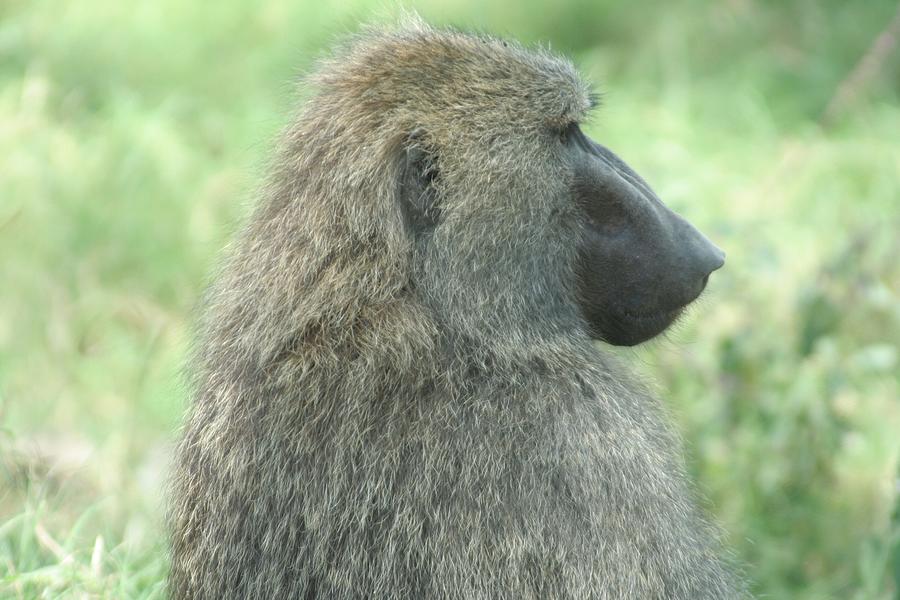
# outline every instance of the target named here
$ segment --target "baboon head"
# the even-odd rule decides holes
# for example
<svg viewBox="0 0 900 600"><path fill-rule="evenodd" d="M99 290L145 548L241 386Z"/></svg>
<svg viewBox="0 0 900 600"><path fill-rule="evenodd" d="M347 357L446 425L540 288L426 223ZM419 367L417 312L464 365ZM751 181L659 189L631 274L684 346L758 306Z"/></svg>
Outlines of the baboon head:
<svg viewBox="0 0 900 600"><path fill-rule="evenodd" d="M395 32L369 31L320 70L315 83L319 90L293 130L296 147L288 147L287 156L304 156L305 163L287 163L311 198L331 197L331 203L292 222L332 230L327 234L309 234L324 241L341 238L335 228L345 228L343 246L371 254L382 249L387 258L382 287L371 285L380 275L369 269L365 289L410 294L443 326L463 337L520 349L535 341L578 337L622 345L634 345L661 333L702 291L711 272L722 266L724 254L687 222L664 206L644 180L608 149L586 137L579 126L596 101L571 64L559 57L493 38L433 29L415 22ZM321 180L305 179L303 173L323 173Z"/></svg>
<svg viewBox="0 0 900 600"><path fill-rule="evenodd" d="M471 91L466 95L464 78L449 84L436 77L431 83L439 90L445 86L459 86L449 97L488 95L469 115L459 115L458 127L473 132L463 146L479 159L462 181L443 182L445 158L437 141L429 146L427 126L410 136L403 189L407 220L416 235L433 235L443 217L442 196L450 198L452 187L475 177L494 194L478 213L464 218L483 220L482 237L513 245L533 242L518 255L523 262L541 262L547 259L538 255L565 244L564 232L554 230L562 219L571 219L568 244L578 249L574 271L566 273L570 280L532 290L535 300L553 301L552 290L569 289L580 309L585 331L592 337L617 345L634 345L662 333L703 290L711 272L723 266L724 253L685 220L664 205L646 182L615 154L586 136L578 125L586 105L594 103L568 66L544 55L543 73L536 73L502 55L520 52L507 44L485 41L488 57L499 52L508 65L523 67L507 92L501 85L515 74L489 70L490 66L475 66L469 76ZM530 215L544 214L545 235L531 229L540 223L509 212L514 206ZM505 231L507 224L490 223L493 215L523 224L518 234ZM460 231L458 223L447 228L448 246L459 245ZM505 286L499 284L492 292L502 300ZM503 269L502 264L485 264L484 269ZM481 195L470 188L465 196ZM552 244L535 243L543 237ZM483 148L488 157L474 151ZM546 104L543 115L536 112ZM443 67L452 73L454 65ZM526 101L532 106L519 108ZM444 275L459 271L448 269Z"/></svg>

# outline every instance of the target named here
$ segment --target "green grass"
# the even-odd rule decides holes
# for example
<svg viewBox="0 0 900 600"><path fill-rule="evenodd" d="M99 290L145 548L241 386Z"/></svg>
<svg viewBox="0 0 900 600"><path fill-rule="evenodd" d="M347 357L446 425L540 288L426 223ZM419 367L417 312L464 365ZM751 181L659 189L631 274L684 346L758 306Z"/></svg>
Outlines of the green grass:
<svg viewBox="0 0 900 600"><path fill-rule="evenodd" d="M432 20L499 32L570 53L605 96L589 131L642 171L666 201L709 233L728 253L727 268L714 276L706 298L668 338L624 354L656 383L686 439L691 470L760 597L810 599L895 599L900 588L900 503L897 495L900 424L900 50L894 50L828 128L819 119L836 90L897 9L895 1L770 3L757 0L622 3L574 0L549 4L532 0L486 6L473 0L449 0L418 9ZM166 563L162 511L166 460L186 403L181 374L192 312L218 251L250 203L273 139L287 119L296 94L292 83L334 36L386 11L377 3L218 3L15 0L0 5L0 598L162 598Z"/></svg>

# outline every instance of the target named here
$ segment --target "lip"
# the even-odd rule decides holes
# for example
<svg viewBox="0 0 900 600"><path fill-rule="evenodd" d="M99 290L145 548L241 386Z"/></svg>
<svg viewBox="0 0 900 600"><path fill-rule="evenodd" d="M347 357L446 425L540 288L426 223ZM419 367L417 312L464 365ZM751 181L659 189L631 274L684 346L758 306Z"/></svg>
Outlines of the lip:
<svg viewBox="0 0 900 600"><path fill-rule="evenodd" d="M655 337L667 329L682 313L686 305L683 305L671 310L654 313L638 314L623 310L614 321L618 323L608 333L606 340L616 345L631 346L644 342Z"/></svg>
<svg viewBox="0 0 900 600"><path fill-rule="evenodd" d="M683 298L681 303L677 304L674 308L655 311L639 312L621 305L607 308L606 314L586 315L589 323L589 334L593 339L600 340L616 346L633 346L649 340L659 335L670 327L703 292L703 287L693 292L689 298Z"/></svg>
<svg viewBox="0 0 900 600"><path fill-rule="evenodd" d="M686 308L687 304L678 307L672 310L653 313L633 313L623 308L622 315L628 321L636 323L652 323L662 321L670 321L675 319Z"/></svg>

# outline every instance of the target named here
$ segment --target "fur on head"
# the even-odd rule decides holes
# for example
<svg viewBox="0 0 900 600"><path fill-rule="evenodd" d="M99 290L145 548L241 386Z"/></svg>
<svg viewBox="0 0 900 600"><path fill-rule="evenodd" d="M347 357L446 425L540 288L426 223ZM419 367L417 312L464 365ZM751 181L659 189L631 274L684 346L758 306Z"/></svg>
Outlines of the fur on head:
<svg viewBox="0 0 900 600"><path fill-rule="evenodd" d="M369 28L350 40L309 78L314 94L287 132L270 188L239 249L242 281L226 281L217 291L236 312L210 326L242 329L238 338L258 365L285 351L285 345L318 332L323 339L342 340L363 320L371 326L374 311L402 321L397 330L427 329L435 321L475 343L521 349L581 329L573 291L579 216L570 201L560 158L548 152L565 124L582 120L593 99L571 63L546 53L527 50L516 43L432 28L412 16L396 29ZM403 155L413 147L433 158L435 201L441 217L424 242L417 245L404 223L398 185ZM237 288L244 295L238 300L230 294Z"/></svg>

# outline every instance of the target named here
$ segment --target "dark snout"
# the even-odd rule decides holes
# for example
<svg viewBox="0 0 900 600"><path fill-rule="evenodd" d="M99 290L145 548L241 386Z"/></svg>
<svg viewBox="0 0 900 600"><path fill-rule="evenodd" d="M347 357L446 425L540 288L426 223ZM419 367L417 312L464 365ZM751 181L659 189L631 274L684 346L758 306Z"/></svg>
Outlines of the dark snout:
<svg viewBox="0 0 900 600"><path fill-rule="evenodd" d="M684 295L684 304L691 302L701 294L707 283L711 273L721 268L725 261L725 253L704 235L681 216L664 207L668 214L664 217L672 222L673 238L670 250L680 255L680 259L675 266L677 278L685 288Z"/></svg>
<svg viewBox="0 0 900 600"><path fill-rule="evenodd" d="M706 270L708 274L724 266L725 260L725 252L714 244L704 236L700 234L705 243L705 247L698 253L698 260L702 265L703 270Z"/></svg>
<svg viewBox="0 0 900 600"><path fill-rule="evenodd" d="M706 286L710 274L724 265L725 253L685 219L667 207L644 180L628 165L609 149L585 137L592 154L599 159L598 175L602 178L613 182L608 188L629 216L628 222L631 226L630 234L642 239L635 242L652 250L656 265L645 265L648 272L659 271L659 283L671 286L669 296L672 303L685 305L697 298Z"/></svg>
<svg viewBox="0 0 900 600"><path fill-rule="evenodd" d="M687 221L664 205L646 182L615 154L578 131L573 138L582 155L576 162L574 192L587 217L587 242L583 251L579 275L582 306L594 336L616 345L633 345L654 337L666 329L688 305L702 293L708 282L710 274L724 265L725 253Z"/></svg>

